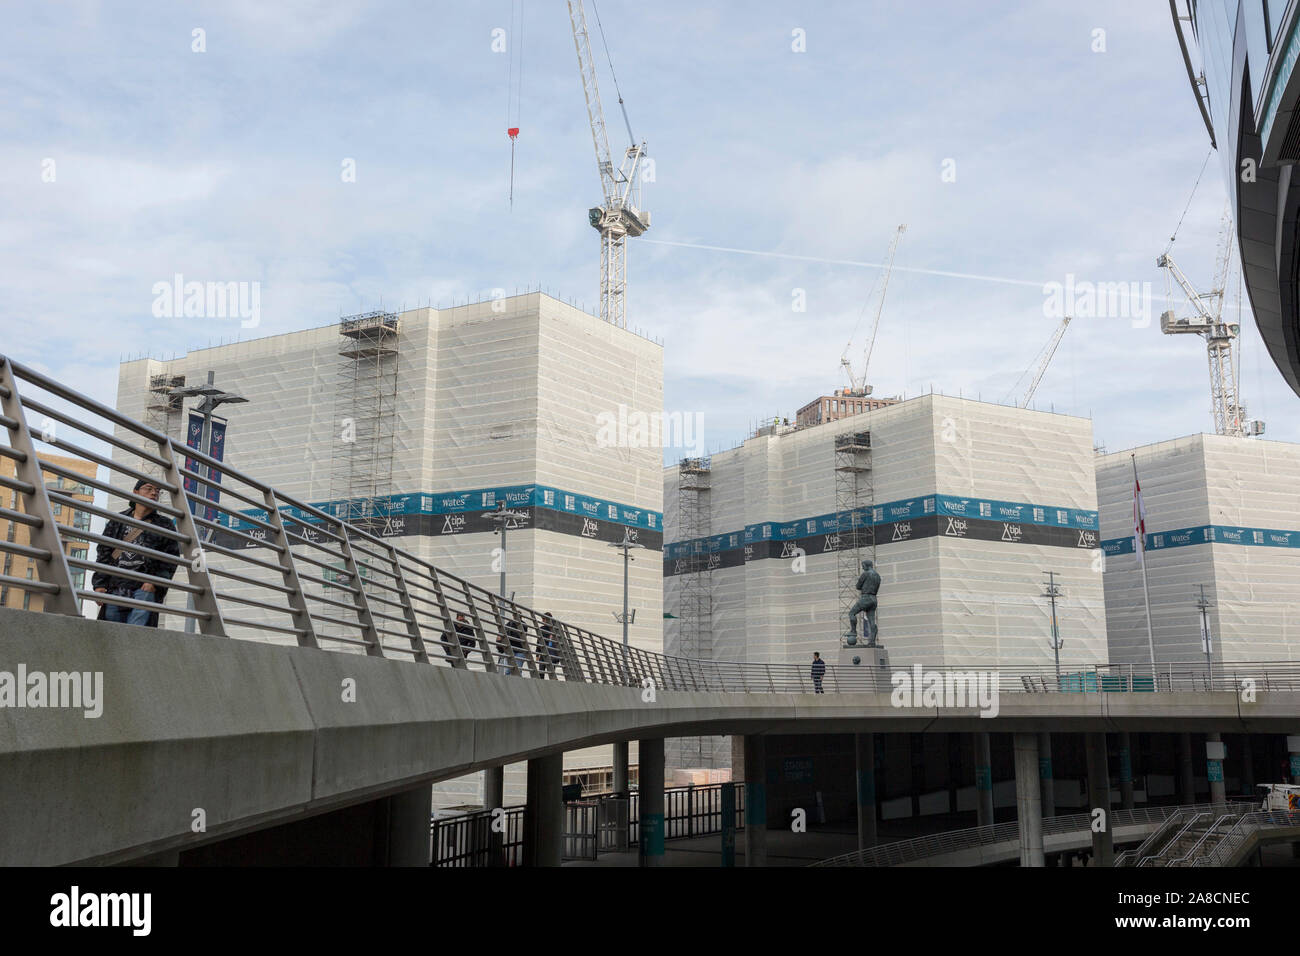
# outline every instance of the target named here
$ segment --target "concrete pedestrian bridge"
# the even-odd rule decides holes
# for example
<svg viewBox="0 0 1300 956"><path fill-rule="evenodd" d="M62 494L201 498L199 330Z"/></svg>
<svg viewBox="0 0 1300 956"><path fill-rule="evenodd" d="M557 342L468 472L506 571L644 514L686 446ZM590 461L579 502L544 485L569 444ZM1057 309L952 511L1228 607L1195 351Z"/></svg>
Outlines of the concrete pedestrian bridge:
<svg viewBox="0 0 1300 956"><path fill-rule="evenodd" d="M456 578L378 535L306 504L0 355L0 424L10 435L0 454L14 462L14 475L0 474L0 487L16 492L20 508L0 508L0 517L23 533L0 548L33 563L34 578L0 575L0 584L26 592L42 613L0 609L0 865L202 860L212 862L271 860L428 863L429 783L519 761L530 762L526 860L556 864L563 813L561 756L567 749L640 740L642 852L662 857L663 738L719 734L745 737L747 862L761 864L765 814L765 734L857 734L947 732L970 733L986 742L990 731L1015 734L1017 781L1028 791L1039 732L1101 736L1112 731L1287 733L1300 715L1300 663L1237 664L1208 673L1201 664L1072 667L1066 676L1041 668L999 669L997 716L985 717L973 706L893 706L889 670L830 665L817 695L807 666L676 658L625 646ZM72 514L146 526L104 504L104 496L150 506L176 523L172 536L183 558L173 579L125 570L73 555L72 546L119 545ZM112 603L160 611L163 630L86 620L82 611L102 598L74 574L102 570L171 590L164 605L115 595ZM94 479L40 456L45 446L106 468L111 480ZM1041 861L1042 837L1031 832L1037 811L1027 802L1022 851ZM143 477L160 487L158 503L126 490ZM221 471L220 501L208 499L209 468ZM874 792L859 772L859 805L874 807ZM79 498L52 474L100 493ZM193 621L193 633L169 629L179 621ZM174 565L174 556L134 546ZM97 446L128 453L109 458Z"/></svg>
<svg viewBox="0 0 1300 956"><path fill-rule="evenodd" d="M0 865L123 862L193 847L410 791L418 785L595 744L698 734L937 732L1082 732L1196 727L1231 732L1282 732L1294 726L1300 691L1269 691L1247 705L1233 692L1006 694L996 718L981 718L974 709L895 708L885 692L814 693L657 690L651 702L645 689L569 681L539 680L320 650L147 629L54 615L0 609L0 671L102 674L101 715L89 718L82 706L0 707ZM203 812L203 832L195 832L195 810Z"/></svg>

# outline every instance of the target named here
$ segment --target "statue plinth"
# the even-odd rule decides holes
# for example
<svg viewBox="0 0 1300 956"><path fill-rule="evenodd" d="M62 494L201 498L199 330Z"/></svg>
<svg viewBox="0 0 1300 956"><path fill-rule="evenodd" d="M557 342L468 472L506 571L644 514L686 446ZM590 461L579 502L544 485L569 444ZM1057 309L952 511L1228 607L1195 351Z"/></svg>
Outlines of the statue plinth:
<svg viewBox="0 0 1300 956"><path fill-rule="evenodd" d="M889 668L888 650L882 645L866 646L861 644L849 646L841 638L841 645L838 658L838 664L843 667L864 667Z"/></svg>

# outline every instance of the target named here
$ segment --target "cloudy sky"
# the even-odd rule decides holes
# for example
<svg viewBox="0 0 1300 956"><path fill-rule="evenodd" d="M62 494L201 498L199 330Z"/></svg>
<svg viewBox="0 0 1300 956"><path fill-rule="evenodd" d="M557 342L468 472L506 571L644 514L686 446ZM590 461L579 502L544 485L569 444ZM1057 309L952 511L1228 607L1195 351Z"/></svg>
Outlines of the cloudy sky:
<svg viewBox="0 0 1300 956"><path fill-rule="evenodd" d="M843 382L842 353L861 363L873 312L872 293L894 229L907 223L868 378L882 395L943 391L1003 401L1054 330L1042 287L1050 282L1150 283L1150 325L1120 315L1076 318L1036 394L1034 405L1093 417L1096 440L1112 450L1211 429L1204 343L1159 333L1167 280L1154 264L1187 206L1173 253L1195 283L1209 287L1225 192L1213 159L1193 194L1208 148L1164 3L728 2L602 2L598 9L634 130L656 162L644 197L654 228L629 244L628 322L665 343L666 409L703 413L709 450L735 445L758 418L785 414ZM36 2L8 7L0 49L0 348L111 403L123 354L169 357L212 342L316 327L365 309L444 303L535 285L595 308L599 239L585 217L600 192L568 18L559 0L471 2L168 2ZM260 324L153 316L153 286L179 272L188 279L260 283ZM1242 392L1253 416L1267 419L1269 437L1300 442L1300 403L1270 363L1243 300ZM627 139L588 0L612 146ZM505 127L520 126L513 209L508 202L510 149ZM493 52L496 29L505 30L507 52Z"/></svg>

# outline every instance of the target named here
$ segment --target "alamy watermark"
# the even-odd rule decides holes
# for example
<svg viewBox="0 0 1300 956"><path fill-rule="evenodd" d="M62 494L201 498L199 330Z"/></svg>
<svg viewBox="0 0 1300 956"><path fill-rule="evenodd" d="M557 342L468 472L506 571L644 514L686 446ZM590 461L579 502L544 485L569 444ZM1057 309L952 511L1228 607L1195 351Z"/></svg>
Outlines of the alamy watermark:
<svg viewBox="0 0 1300 956"><path fill-rule="evenodd" d="M1047 318L1060 319L1068 315L1074 318L1114 318L1129 319L1133 328L1147 328L1151 325L1152 305L1152 287L1150 282L1105 282L1077 281L1073 273L1066 275L1064 283L1050 281L1043 285L1043 313Z"/></svg>
<svg viewBox="0 0 1300 956"><path fill-rule="evenodd" d="M892 690L890 700L893 707L960 708L974 707L979 709L981 718L993 718L999 714L999 671L948 671L925 670L917 663L910 671L902 670L894 671L891 676Z"/></svg>
<svg viewBox="0 0 1300 956"><path fill-rule="evenodd" d="M151 289L153 296L152 313L155 318L177 318L240 319L241 328L252 328L260 325L260 283L243 281L214 282L186 281L182 274L176 273L172 279L155 282Z"/></svg>
<svg viewBox="0 0 1300 956"><path fill-rule="evenodd" d="M703 456L703 412L647 412L629 409L628 405L620 403L615 411L602 411L596 415L596 439L598 447L659 448L680 448L690 452L695 457Z"/></svg>
<svg viewBox="0 0 1300 956"><path fill-rule="evenodd" d="M103 672L58 672L29 671L24 663L19 663L15 672L0 669L0 708L57 708L82 709L84 718L98 719L103 713Z"/></svg>

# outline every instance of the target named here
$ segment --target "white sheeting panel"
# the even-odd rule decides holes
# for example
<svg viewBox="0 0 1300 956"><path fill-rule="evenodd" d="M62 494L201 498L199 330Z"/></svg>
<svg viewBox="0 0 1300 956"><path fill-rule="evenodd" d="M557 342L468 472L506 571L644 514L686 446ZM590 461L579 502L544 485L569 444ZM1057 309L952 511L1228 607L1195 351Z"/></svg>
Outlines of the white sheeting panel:
<svg viewBox="0 0 1300 956"><path fill-rule="evenodd" d="M1230 543L1221 530L1216 530L1217 544L1198 543L1147 552L1152 624L1157 661L1203 659L1197 586L1204 584L1207 598L1215 605L1209 612L1215 661L1300 660L1300 548L1255 545L1256 533L1300 532L1300 445L1196 434L1135 449L1146 509L1148 535L1190 528L1244 529L1243 544ZM1108 630L1113 661L1149 661L1140 567L1134 554L1110 558L1105 576ZM1097 475L1103 538L1131 537L1132 509L1132 462L1127 451L1098 458Z"/></svg>

